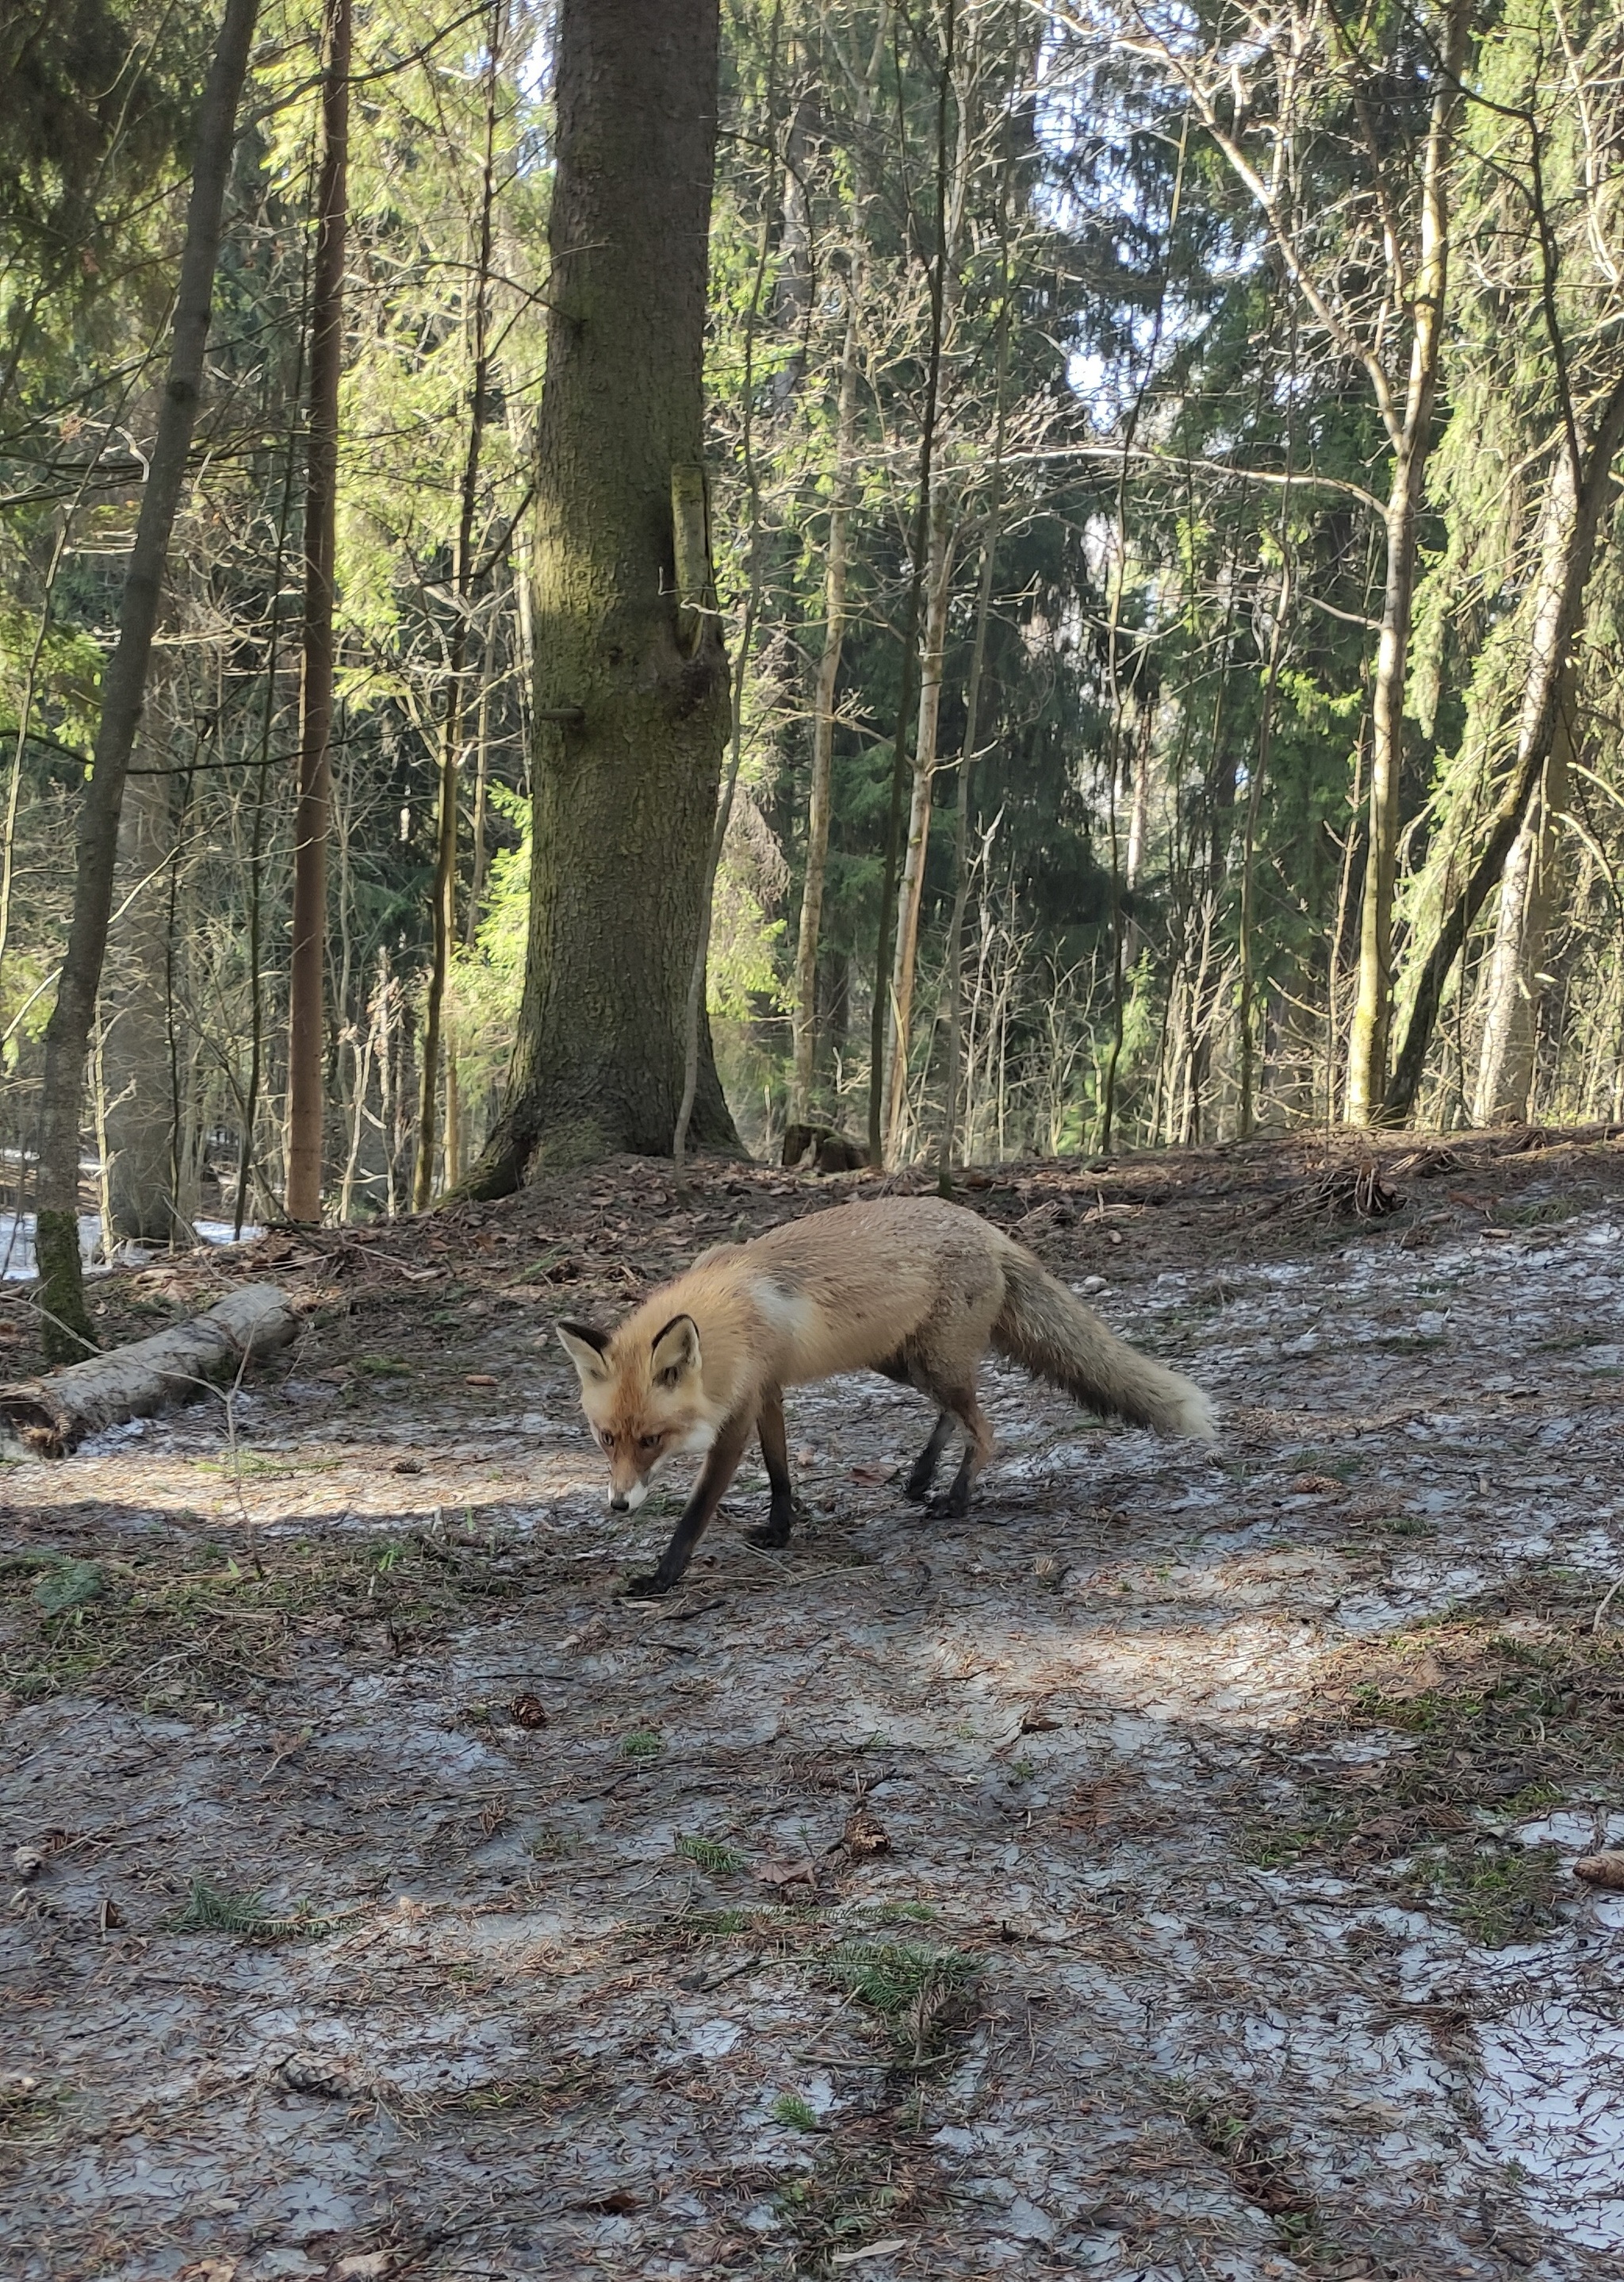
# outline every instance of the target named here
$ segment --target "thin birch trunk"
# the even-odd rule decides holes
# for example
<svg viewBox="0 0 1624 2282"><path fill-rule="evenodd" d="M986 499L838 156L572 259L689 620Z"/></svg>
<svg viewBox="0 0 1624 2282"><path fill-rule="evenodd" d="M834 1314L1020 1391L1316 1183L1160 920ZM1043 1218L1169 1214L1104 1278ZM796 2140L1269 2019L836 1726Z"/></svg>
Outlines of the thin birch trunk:
<svg viewBox="0 0 1624 2282"><path fill-rule="evenodd" d="M1143 869L1150 827L1151 789L1156 758L1156 708L1152 702L1141 707L1137 748L1133 757L1131 784L1129 788L1129 817L1123 869L1125 910L1124 927L1124 966L1132 975L1143 949L1144 930L1133 902L1134 891Z"/></svg>
<svg viewBox="0 0 1624 2282"><path fill-rule="evenodd" d="M170 539L185 480L189 446L197 417L225 191L258 0L226 0L221 30L198 111L194 172L176 302L171 359L121 602L119 640L105 672L92 772L79 811L73 916L53 1011L46 1032L42 1082L36 1234L44 1342L51 1360L65 1361L94 1346L84 1300L77 1224L79 1139L86 1060L112 911L119 824L128 765L141 716L152 640L160 606Z"/></svg>
<svg viewBox="0 0 1624 2282"><path fill-rule="evenodd" d="M462 731L476 508L490 384L489 299L495 196L495 140L499 75L506 0L493 0L486 46L486 93L478 250L475 277L473 387L452 572L452 611L446 707L441 738L436 864L432 894L433 952L425 1004L417 1153L413 1193L414 1210L426 1210L433 1193L437 1135L437 1091L443 1045L445 997L456 933L456 893ZM452 1187L459 1176L454 1161L458 1153L447 1132L444 1186Z"/></svg>
<svg viewBox="0 0 1624 2282"><path fill-rule="evenodd" d="M1238 1129L1241 1139L1250 1138L1254 1127L1256 1041L1254 1037L1256 849L1262 795L1271 761L1273 717L1290 596L1290 570L1287 546L1287 512L1291 495L1283 492L1280 532L1282 552L1281 584L1272 626L1263 693L1257 746L1250 768L1243 840L1239 925L1238 1085Z"/></svg>
<svg viewBox="0 0 1624 2282"><path fill-rule="evenodd" d="M293 1222L318 1222L321 1211L324 1111L324 1008L327 940L327 858L331 811L330 746L333 712L335 534L339 391L344 348L344 277L347 212L348 108L352 26L352 0L325 0L322 126L311 319L311 395L305 535L305 589L300 739L295 814L285 1210Z"/></svg>
<svg viewBox="0 0 1624 2282"><path fill-rule="evenodd" d="M1009 310L1007 289L998 324L996 408L991 496L988 501L955 796L954 849L954 893L947 932L946 962L947 1027L943 1111L939 1149L938 1185L942 1195L951 1194L955 1138L958 1117L963 992L963 933L969 884L968 845L970 796L1002 509L1003 462L1006 442Z"/></svg>
<svg viewBox="0 0 1624 2282"><path fill-rule="evenodd" d="M885 1145L887 1159L893 1159L900 1145L907 1103L912 1008L937 750L947 622L953 568L952 534L947 498L940 485L932 503L923 648L908 840L900 889L896 938L891 980L892 1041Z"/></svg>
<svg viewBox="0 0 1624 2282"><path fill-rule="evenodd" d="M367 1115L367 1098L369 1088L371 1062L376 1017L368 1010L368 1029L364 1041L352 1025L346 1029L346 1041L350 1045L353 1064L349 1140L340 1191L338 1217L342 1225L351 1219L362 1135Z"/></svg>
<svg viewBox="0 0 1624 2282"><path fill-rule="evenodd" d="M911 565L902 626L901 687L893 760L871 1006L867 1138L870 1162L877 1169L884 1163L885 1052L887 1031L887 990L895 921L899 847L904 789L909 777L908 741L919 672L918 650L943 361L945 293L948 251L949 168L947 138L957 21L955 0L946 0L937 89L935 214L929 287L930 313L924 402L920 429L916 506L910 550Z"/></svg>
<svg viewBox="0 0 1624 2282"><path fill-rule="evenodd" d="M847 283L847 322L839 392L832 489L824 580L824 633L816 686L805 876L799 924L793 1017L793 1057L788 1123L806 1123L810 1117L816 1054L817 960L830 833L831 765L838 685L845 633L852 474L856 433L858 394L855 278Z"/></svg>

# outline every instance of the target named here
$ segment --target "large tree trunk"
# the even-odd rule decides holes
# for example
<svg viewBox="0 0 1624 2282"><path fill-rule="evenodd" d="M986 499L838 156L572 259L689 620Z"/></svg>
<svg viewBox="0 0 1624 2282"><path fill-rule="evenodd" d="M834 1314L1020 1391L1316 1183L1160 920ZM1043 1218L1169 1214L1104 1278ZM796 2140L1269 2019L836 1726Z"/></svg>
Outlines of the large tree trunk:
<svg viewBox="0 0 1624 2282"><path fill-rule="evenodd" d="M533 1163L584 1161L620 1150L669 1154L684 1085L684 1021L729 714L728 673L709 579L702 486L702 356L717 91L718 0L562 0L557 45L557 128L546 374L539 420L536 620L537 712L530 920L525 990L506 1102L468 1189L499 1195L522 1182ZM739 1146L703 1022L692 1137L702 1145Z"/></svg>
<svg viewBox="0 0 1624 2282"><path fill-rule="evenodd" d="M1387 1122L1401 1122L1413 1108L1445 985L1482 904L1500 876L1559 739L1569 735L1565 717L1571 700L1572 663L1602 520L1613 494L1612 464L1624 443L1624 382L1621 377L1596 414L1576 478L1564 545L1545 562L1520 713L1516 758L1482 849L1462 890L1442 921L1421 968L1406 1033L1383 1107Z"/></svg>
<svg viewBox="0 0 1624 2282"><path fill-rule="evenodd" d="M847 281L847 307L838 404L834 467L824 578L824 633L816 686L805 873L799 924L793 1017L793 1060L787 1123L806 1124L811 1114L816 1038L817 960L830 832L832 748L839 676L845 633L851 482L857 416L856 288L855 275Z"/></svg>
<svg viewBox="0 0 1624 2282"><path fill-rule="evenodd" d="M1414 280L1410 370L1401 431L1396 435L1386 519L1386 576L1372 710L1372 766L1356 1004L1349 1041L1346 1111L1348 1122L1365 1126L1384 1116L1393 997L1392 925L1402 800L1404 710L1417 570L1421 501L1442 358L1449 245L1447 175L1474 0L1450 0L1442 68L1435 94L1422 167L1420 257Z"/></svg>
<svg viewBox="0 0 1624 2282"><path fill-rule="evenodd" d="M344 270L347 214L348 105L352 30L351 0L325 0L322 134L311 316L311 394L305 534L305 595L300 740L295 821L290 975L286 1213L296 1222L321 1218L324 1137L324 991L327 948L327 857L331 811L330 741L333 713L335 535L339 392L344 347Z"/></svg>
<svg viewBox="0 0 1624 2282"><path fill-rule="evenodd" d="M121 602L119 640L105 672L92 770L79 813L73 907L55 1005L46 1032L41 1095L36 1245L46 1351L52 1360L67 1360L95 1346L84 1302L77 1223L78 1171L85 1060L99 987L112 909L120 819L130 757L139 724L170 542L198 408L225 190L235 136L236 115L257 12L257 0L227 0L221 30L201 101L169 368Z"/></svg>

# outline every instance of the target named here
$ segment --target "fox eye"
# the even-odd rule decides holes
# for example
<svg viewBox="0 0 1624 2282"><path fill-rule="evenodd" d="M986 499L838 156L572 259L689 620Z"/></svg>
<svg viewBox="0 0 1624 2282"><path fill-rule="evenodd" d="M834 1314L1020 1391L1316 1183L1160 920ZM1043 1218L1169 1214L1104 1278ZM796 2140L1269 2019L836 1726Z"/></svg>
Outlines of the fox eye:
<svg viewBox="0 0 1624 2282"><path fill-rule="evenodd" d="M661 1433L643 1436L639 1438L639 1448L645 1451L653 1450L660 1447L665 1438Z"/></svg>
<svg viewBox="0 0 1624 2282"><path fill-rule="evenodd" d="M601 1430L599 1438L606 1450L614 1448L617 1437L613 1432L607 1430Z"/></svg>

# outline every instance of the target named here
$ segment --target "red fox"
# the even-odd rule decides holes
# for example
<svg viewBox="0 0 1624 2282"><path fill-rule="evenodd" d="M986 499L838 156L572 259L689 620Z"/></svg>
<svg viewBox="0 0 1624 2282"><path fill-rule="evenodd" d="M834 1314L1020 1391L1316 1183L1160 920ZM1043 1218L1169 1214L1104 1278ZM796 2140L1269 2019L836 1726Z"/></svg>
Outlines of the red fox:
<svg viewBox="0 0 1624 2282"><path fill-rule="evenodd" d="M634 1598L663 1595L678 1582L755 1432L771 1486L768 1521L749 1541L781 1548L799 1511L789 1471L782 1389L864 1367L919 1389L941 1413L903 1488L938 1514L962 1516L994 1447L994 1432L977 1401L977 1366L990 1347L1096 1410L1166 1434L1213 1436L1212 1407L1198 1386L1124 1343L1023 1248L966 1208L934 1198L853 1204L791 1222L749 1243L708 1250L684 1276L655 1291L614 1332L565 1320L556 1329L579 1374L584 1410L609 1461L612 1511L636 1510L657 1471L672 1457L703 1455L706 1463L656 1570L628 1586ZM955 1420L967 1438L962 1462L945 1497L931 1499L938 1464Z"/></svg>

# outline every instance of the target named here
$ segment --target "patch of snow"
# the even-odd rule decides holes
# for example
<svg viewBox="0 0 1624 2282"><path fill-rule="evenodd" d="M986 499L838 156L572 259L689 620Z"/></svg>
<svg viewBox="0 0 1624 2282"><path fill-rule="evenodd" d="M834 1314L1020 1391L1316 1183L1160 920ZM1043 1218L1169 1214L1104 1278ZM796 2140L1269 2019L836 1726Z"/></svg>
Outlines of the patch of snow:
<svg viewBox="0 0 1624 2282"><path fill-rule="evenodd" d="M37 1273L35 1249L35 1218L32 1213L0 1212L0 1276L8 1281L31 1280ZM81 1254L87 1264L97 1261L101 1249L103 1230L100 1214L81 1215L78 1219ZM236 1241L230 1222L200 1219L192 1224L200 1240L207 1245L229 1246ZM172 1256L167 1253L128 1242L117 1248L120 1264L140 1266ZM244 1224L241 1242L247 1244L264 1234L262 1226Z"/></svg>
<svg viewBox="0 0 1624 2282"><path fill-rule="evenodd" d="M1573 1999L1555 1994L1520 2004L1477 2029L1483 2073L1475 2088L1485 2137L1502 2162L1516 2167L1526 2208L1547 2229L1583 2247L1619 2252L1624 2239L1624 2025Z"/></svg>

